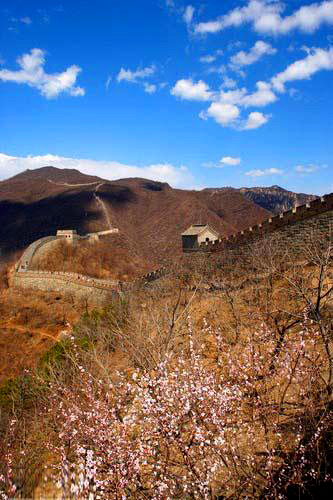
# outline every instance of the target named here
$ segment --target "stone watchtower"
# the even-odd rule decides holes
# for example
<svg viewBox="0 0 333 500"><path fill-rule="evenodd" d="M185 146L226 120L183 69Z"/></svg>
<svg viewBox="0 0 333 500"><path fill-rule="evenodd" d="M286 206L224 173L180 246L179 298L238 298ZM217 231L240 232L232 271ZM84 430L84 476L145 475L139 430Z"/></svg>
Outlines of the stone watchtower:
<svg viewBox="0 0 333 500"><path fill-rule="evenodd" d="M74 241L79 239L80 237L77 233L77 231L75 230L57 230L57 232L56 237L59 239L64 239L70 243L74 243Z"/></svg>
<svg viewBox="0 0 333 500"><path fill-rule="evenodd" d="M206 224L192 224L187 230L182 233L182 242L183 252L188 252L199 251L202 243L215 241L219 239L219 233Z"/></svg>

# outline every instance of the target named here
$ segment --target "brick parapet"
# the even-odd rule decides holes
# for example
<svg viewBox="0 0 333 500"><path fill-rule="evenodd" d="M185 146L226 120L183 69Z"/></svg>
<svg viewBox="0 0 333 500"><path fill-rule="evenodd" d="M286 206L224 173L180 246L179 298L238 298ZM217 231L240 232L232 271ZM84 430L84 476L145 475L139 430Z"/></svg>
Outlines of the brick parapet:
<svg viewBox="0 0 333 500"><path fill-rule="evenodd" d="M296 207L277 215L268 218L261 223L224 238L220 239L215 242L204 243L199 246L200 250L209 251L220 251L240 246L249 243L249 244L262 237L267 236L276 231L282 231L295 226L297 232L297 226L302 223L312 219L318 223L324 214L332 212L332 215L328 217L333 221L333 193L320 197L304 205ZM309 223L310 226L314 224Z"/></svg>
<svg viewBox="0 0 333 500"><path fill-rule="evenodd" d="M120 293L124 291L128 291L139 286L146 284L160 278L167 273L167 269L162 267L143 276L132 282L124 282L113 280L103 280L76 273L64 272L35 270L21 271L16 271L12 278L12 285L21 288L32 288L47 291L55 291L72 292L82 296L93 292ZM83 293L86 288L86 294Z"/></svg>
<svg viewBox="0 0 333 500"><path fill-rule="evenodd" d="M56 272L52 272L36 270L35 271L29 270L30 271L21 272L19 271L15 273L15 277L22 279L35 279L56 280L68 282L77 284L83 286L102 289L106 289L115 290L119 289L119 281L109 280L102 280L94 278L88 277L88 276L76 273Z"/></svg>

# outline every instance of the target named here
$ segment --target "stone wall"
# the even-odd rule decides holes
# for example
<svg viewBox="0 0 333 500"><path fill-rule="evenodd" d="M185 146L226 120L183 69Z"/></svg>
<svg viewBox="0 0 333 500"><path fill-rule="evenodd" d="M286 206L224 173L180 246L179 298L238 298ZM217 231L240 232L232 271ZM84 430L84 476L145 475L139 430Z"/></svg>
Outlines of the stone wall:
<svg viewBox="0 0 333 500"><path fill-rule="evenodd" d="M92 240L90 241L98 240L100 236L108 235L113 233L117 233L120 231L116 228L112 228L112 229L95 233L90 233L86 235L81 236L77 234L75 230L58 230L56 236L49 236L41 238L33 242L27 247L22 256L17 266L17 270L24 271L29 271L33 258L40 249L45 245L52 241L66 240L66 237L68 242L77 242L80 240Z"/></svg>
<svg viewBox="0 0 333 500"><path fill-rule="evenodd" d="M119 293L120 287L118 281L104 280L100 280L74 273L49 272L39 271L28 271L26 272L15 272L12 278L12 286L25 289L34 289L44 291L51 291L58 292L62 294L72 294L79 299L87 300L90 304L100 305Z"/></svg>
<svg viewBox="0 0 333 500"><path fill-rule="evenodd" d="M164 276L167 272L167 268L163 267L139 278L132 282L123 282L97 279L75 273L36 271L29 270L24 272L17 271L13 275L11 281L11 286L24 289L32 289L44 291L51 291L58 292L62 294L73 294L80 300L84 299L94 305L100 305L111 299L117 295L123 292L143 286Z"/></svg>
<svg viewBox="0 0 333 500"><path fill-rule="evenodd" d="M295 252L312 239L314 233L325 238L330 237L333 241L333 194L329 194L321 198L319 198L307 204L282 213L276 216L269 218L262 223L230 236L208 244L204 244L199 247L201 251L220 252L228 250L235 251L240 247L249 246L255 242L265 237L275 234L278 238L281 249L292 248Z"/></svg>
<svg viewBox="0 0 333 500"><path fill-rule="evenodd" d="M166 269L162 268L149 273L130 283L111 280L102 280L75 273L38 271L29 269L37 251L42 252L48 246L59 239L55 236L50 236L39 239L28 246L17 265L16 270L11 279L11 285L18 288L27 289L34 289L44 291L51 291L58 292L62 294L73 294L79 299L84 299L93 304L98 305L103 303L123 291L129 290L141 285L144 285L159 278L166 273ZM118 232L117 228L102 232L95 234L97 235L109 234L112 232ZM88 238L92 236L92 233L78 239Z"/></svg>
<svg viewBox="0 0 333 500"><path fill-rule="evenodd" d="M51 241L57 240L57 236L48 236L39 239L30 244L24 252L18 264L17 269L18 270L22 271L26 271L29 269L32 260L37 251L43 246Z"/></svg>

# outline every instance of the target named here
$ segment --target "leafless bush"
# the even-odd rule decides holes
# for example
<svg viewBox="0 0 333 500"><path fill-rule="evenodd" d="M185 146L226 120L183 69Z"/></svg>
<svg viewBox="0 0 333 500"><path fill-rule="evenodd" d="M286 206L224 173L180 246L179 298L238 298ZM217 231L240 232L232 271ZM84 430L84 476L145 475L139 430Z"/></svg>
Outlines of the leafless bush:
<svg viewBox="0 0 333 500"><path fill-rule="evenodd" d="M332 419L332 357L331 352L332 310L331 243L319 241L314 233L312 238L297 254L279 249L277 240L270 240L236 255L210 256L206 266L200 257L193 282L189 269L175 271L159 285L146 287L129 294L128 299L107 310L87 315L66 345L64 363L49 370L47 403L39 415L48 427L48 447L53 453L55 469L61 480L64 495L140 498L257 498L286 499L291 489L300 495L307 490L315 494L318 485L330 482L330 458L326 443L330 436ZM220 305L221 319L219 326L209 318L199 325L193 313L213 300ZM6 496L16 479L5 471ZM126 360L120 369L115 363L120 353ZM16 458L7 454L5 463Z"/></svg>
<svg viewBox="0 0 333 500"><path fill-rule="evenodd" d="M144 274L146 268L140 260L131 254L124 248L119 248L111 245L106 241L89 242L83 241L73 245L61 240L52 246L49 250L34 258L32 268L37 269L51 271L75 272L102 279L112 278L114 279L129 280Z"/></svg>

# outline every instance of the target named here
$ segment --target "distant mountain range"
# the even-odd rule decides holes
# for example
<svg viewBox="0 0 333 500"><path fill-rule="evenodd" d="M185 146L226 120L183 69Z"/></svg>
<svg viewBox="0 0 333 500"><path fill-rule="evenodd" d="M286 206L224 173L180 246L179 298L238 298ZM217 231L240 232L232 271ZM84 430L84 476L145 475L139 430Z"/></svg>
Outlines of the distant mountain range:
<svg viewBox="0 0 333 500"><path fill-rule="evenodd" d="M284 189L276 185L269 187L264 187L242 188L239 191L251 200L263 208L275 214L277 214L297 206L305 204L317 198L317 196L300 193L295 193Z"/></svg>
<svg viewBox="0 0 333 500"><path fill-rule="evenodd" d="M81 234L108 229L110 223L120 231L119 236L110 236L110 249L114 243L126 249L125 255L134 254L152 266L157 265L164 259L181 253L181 234L191 223L208 223L223 236L231 234L260 222L270 215L289 208L296 203L303 203L315 197L292 193L276 186L269 188L243 188L239 190L231 188L206 189L199 191L173 189L168 184L139 178L130 178L111 181L83 174L77 170L61 169L49 166L33 170L28 170L0 183L0 247L4 253L23 249L31 242L43 236L55 234L58 229L74 228Z"/></svg>

